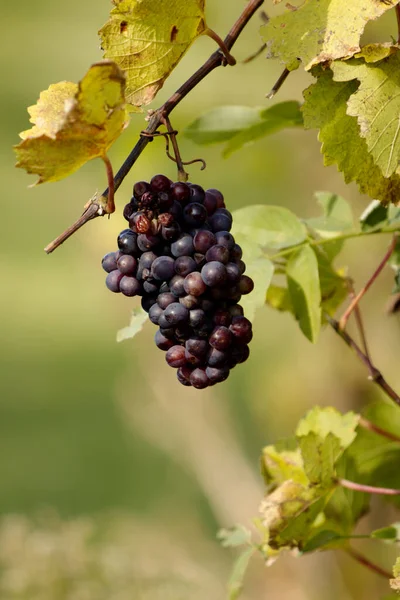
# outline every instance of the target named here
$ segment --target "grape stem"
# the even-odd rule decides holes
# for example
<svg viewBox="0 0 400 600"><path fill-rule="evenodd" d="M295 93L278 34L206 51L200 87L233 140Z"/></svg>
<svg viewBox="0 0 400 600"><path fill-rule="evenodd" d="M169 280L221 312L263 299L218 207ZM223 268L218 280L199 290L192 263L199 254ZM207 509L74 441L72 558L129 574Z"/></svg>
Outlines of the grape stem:
<svg viewBox="0 0 400 600"><path fill-rule="evenodd" d="M359 426L365 429L375 433L392 441L396 442L400 442L400 436L397 435L382 428L364 417L361 416L359 420Z"/></svg>
<svg viewBox="0 0 400 600"><path fill-rule="evenodd" d="M375 573L380 575L388 579L392 578L392 574L374 563L373 563L363 555L358 552L352 548L347 548L346 553L359 563Z"/></svg>
<svg viewBox="0 0 400 600"><path fill-rule="evenodd" d="M392 400L400 407L400 397L388 383L380 372L371 361L371 360L362 350L348 332L341 329L338 321L326 313L325 314L325 318L334 330L356 354L361 361L368 369L371 380L383 390L388 397Z"/></svg>
<svg viewBox="0 0 400 600"><path fill-rule="evenodd" d="M268 99L272 99L280 89L288 77L291 72L291 71L286 68L285 68L272 88L268 94L266 94L266 98Z"/></svg>
<svg viewBox="0 0 400 600"><path fill-rule="evenodd" d="M396 496L400 495L400 490L366 485L347 480L348 479L338 478L337 483L343 487L351 490L370 494L385 495Z"/></svg>
<svg viewBox="0 0 400 600"><path fill-rule="evenodd" d="M170 120L168 116L164 116L162 121L166 128L172 143L173 149L178 170L178 180L181 182L188 182L188 173L185 171L178 144L177 139L177 132L173 128L171 124ZM167 153L169 156L168 145L167 145ZM166 138L168 143L168 136L167 138Z"/></svg>
<svg viewBox="0 0 400 600"><path fill-rule="evenodd" d="M223 50L217 49L209 58L159 109L155 110L150 116L148 126L145 131L145 135L140 135L139 139L127 158L113 179L115 193L161 125L165 117L169 115L184 98L206 77L218 67L227 65ZM95 207L93 209L86 205L86 211L74 225L68 229L44 250L49 253L53 251L89 220L106 214L105 206L108 204L109 186L101 196L96 196L88 202ZM263 4L265 0L249 0L239 17L234 24L223 42L224 48L229 52L252 17ZM86 220L82 221L87 214Z"/></svg>

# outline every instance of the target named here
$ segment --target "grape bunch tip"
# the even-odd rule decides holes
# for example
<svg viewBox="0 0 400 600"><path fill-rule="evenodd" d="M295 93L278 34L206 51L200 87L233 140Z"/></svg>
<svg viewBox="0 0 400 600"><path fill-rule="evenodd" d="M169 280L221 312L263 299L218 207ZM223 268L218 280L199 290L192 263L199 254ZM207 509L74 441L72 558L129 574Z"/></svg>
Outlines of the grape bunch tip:
<svg viewBox="0 0 400 600"><path fill-rule="evenodd" d="M226 380L234 366L247 360L249 353L248 345L252 338L252 324L245 316L239 303L242 295L250 293L255 284L245 273L246 266L242 259L242 250L230 232L232 225L232 214L226 209L223 195L216 189L205 190L199 185L172 181L164 175L155 175L150 182L139 181L134 185L132 198L124 208L123 214L130 226L118 235L118 250L107 254L102 261L102 267L107 272L106 283L109 290L129 297L140 296L142 306L152 322L159 327L155 337L156 346L166 352L167 364L176 369L178 381L184 385L202 389Z"/></svg>

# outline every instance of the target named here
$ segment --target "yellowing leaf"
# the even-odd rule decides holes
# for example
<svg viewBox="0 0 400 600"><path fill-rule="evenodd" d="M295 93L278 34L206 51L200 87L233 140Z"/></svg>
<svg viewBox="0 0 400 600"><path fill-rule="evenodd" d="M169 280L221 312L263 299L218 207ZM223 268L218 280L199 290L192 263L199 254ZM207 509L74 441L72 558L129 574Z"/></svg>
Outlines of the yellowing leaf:
<svg viewBox="0 0 400 600"><path fill-rule="evenodd" d="M266 42L271 57L279 57L286 64L291 64L300 57L305 66L306 70L319 63L352 55L360 49L360 38L368 21L376 19L388 10L397 4L399 0L307 0L296 10L289 10L282 15L272 18L262 29L263 38Z"/></svg>
<svg viewBox="0 0 400 600"><path fill-rule="evenodd" d="M91 159L104 156L109 148L127 125L127 115L124 97L125 83L124 75L116 65L108 60L93 65L79 84L64 82L51 85L48 90L41 93L38 104L28 109L34 127L19 134L23 140L15 149L18 159L17 167L25 168L28 173L38 174L39 178L38 183L58 180L71 174Z"/></svg>
<svg viewBox="0 0 400 600"><path fill-rule="evenodd" d="M99 32L105 57L114 60L126 74L127 80L126 98L128 102L138 107L146 105L152 101L168 76L193 42L205 29L204 10L205 0L114 0L115 7L110 14L110 18Z"/></svg>
<svg viewBox="0 0 400 600"><path fill-rule="evenodd" d="M349 61L333 63L331 67L334 74L334 80L339 82L357 79L360 83L358 90L350 97L347 103L347 114L357 118L360 129L361 136L366 139L368 149L385 177L390 177L398 168L400 156L400 56L398 51L377 64L367 63L362 60L353 59Z"/></svg>

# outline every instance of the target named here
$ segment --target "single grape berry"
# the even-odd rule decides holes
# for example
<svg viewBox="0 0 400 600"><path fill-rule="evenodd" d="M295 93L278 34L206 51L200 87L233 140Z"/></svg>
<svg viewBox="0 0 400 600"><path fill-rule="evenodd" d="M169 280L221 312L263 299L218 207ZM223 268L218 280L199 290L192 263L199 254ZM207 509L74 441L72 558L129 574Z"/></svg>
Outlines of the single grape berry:
<svg viewBox="0 0 400 600"><path fill-rule="evenodd" d="M140 253L137 242L137 234L129 229L126 229L119 234L117 241L119 250L125 254L129 254L135 256L136 256Z"/></svg>
<svg viewBox="0 0 400 600"><path fill-rule="evenodd" d="M122 279L125 276L118 270L113 270L107 275L106 280L106 285L109 290L115 293L119 293L120 291L120 283Z"/></svg>
<svg viewBox="0 0 400 600"><path fill-rule="evenodd" d="M174 345L167 351L166 356L166 360L169 365L174 368L184 367L186 365L185 350L184 346L178 345Z"/></svg>
<svg viewBox="0 0 400 600"><path fill-rule="evenodd" d="M108 273L112 272L118 268L117 261L117 253L115 252L110 252L103 257L102 262L102 268Z"/></svg>

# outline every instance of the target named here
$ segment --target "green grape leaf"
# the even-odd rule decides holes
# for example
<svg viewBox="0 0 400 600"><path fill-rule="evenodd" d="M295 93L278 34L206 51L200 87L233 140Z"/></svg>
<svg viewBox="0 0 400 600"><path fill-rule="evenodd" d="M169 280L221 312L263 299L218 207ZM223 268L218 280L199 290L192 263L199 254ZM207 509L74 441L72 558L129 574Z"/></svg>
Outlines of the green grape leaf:
<svg viewBox="0 0 400 600"><path fill-rule="evenodd" d="M36 184L59 180L73 173L88 161L105 155L109 148L126 127L128 120L124 97L125 79L117 65L108 61L104 61L93 65L78 85L73 83L63 82L52 85L40 95L37 105L28 109L34 127L21 133L22 142L14 148L18 158L17 167L25 168L27 172L40 176Z"/></svg>
<svg viewBox="0 0 400 600"><path fill-rule="evenodd" d="M251 533L248 529L241 525L238 525L228 529L222 529L218 531L217 537L223 547L238 547L247 544L251 543Z"/></svg>
<svg viewBox="0 0 400 600"><path fill-rule="evenodd" d="M233 569L228 582L228 600L237 600L239 597L243 588L243 581L251 559L255 551L255 548L247 548L242 552L236 560L234 564Z"/></svg>
<svg viewBox="0 0 400 600"><path fill-rule="evenodd" d="M109 19L99 32L105 57L114 60L126 74L127 80L126 98L129 103L137 107L141 107L150 103L194 40L206 30L204 11L205 0L138 0L113 0L115 7L111 11Z"/></svg>
<svg viewBox="0 0 400 600"><path fill-rule="evenodd" d="M309 481L304 469L303 461L300 448L279 448L279 446L271 445L264 448L262 453L261 462L262 472L266 485L276 487L280 485L289 479L304 486L308 485Z"/></svg>
<svg viewBox="0 0 400 600"><path fill-rule="evenodd" d="M295 316L299 323L300 329L309 340L314 343L317 341L319 335L321 323L321 293L319 279L318 263L315 253L309 245L306 245L293 252L288 260L286 270L288 289Z"/></svg>
<svg viewBox="0 0 400 600"><path fill-rule="evenodd" d="M262 121L261 117L262 109L254 107L228 105L215 108L202 115L189 125L184 132L185 136L197 144L202 145L224 142L229 140L242 131L247 129L255 125L259 125Z"/></svg>
<svg viewBox="0 0 400 600"><path fill-rule="evenodd" d="M334 80L338 82L346 82L356 79L360 84L357 90L349 99L347 105L347 114L357 118L361 136L366 139L367 147L369 152L385 177L389 177L397 171L400 158L400 53L398 52L378 63L367 63L362 60L356 59L335 62L330 65L334 75Z"/></svg>
<svg viewBox="0 0 400 600"><path fill-rule="evenodd" d="M368 206L365 210L360 217L361 231L368 232L372 230L380 230L388 224L389 211L388 207L383 205L377 200L373 200Z"/></svg>
<svg viewBox="0 0 400 600"><path fill-rule="evenodd" d="M276 250L297 245L304 241L307 236L307 231L303 223L289 210L280 206L260 205L252 205L236 210L233 214L233 224L232 233L235 237L240 237L241 241L247 239L259 246Z"/></svg>
<svg viewBox="0 0 400 600"><path fill-rule="evenodd" d="M265 297L274 273L274 264L265 256L262 255L255 259L246 261L246 273L254 282L254 289L250 294L242 296L240 303L243 308L247 318L252 321L255 315L256 309L264 305L265 303ZM240 244L244 244L242 240Z"/></svg>
<svg viewBox="0 0 400 600"><path fill-rule="evenodd" d="M224 151L223 156L227 157L244 146L257 140L287 128L298 127L303 127L303 119L300 107L300 103L293 101L286 101L263 110L260 114L260 122L251 125L239 132L231 138Z"/></svg>
<svg viewBox="0 0 400 600"><path fill-rule="evenodd" d="M309 553L323 548L329 546L334 542L337 542L343 538L336 532L328 529L323 529L316 534L307 541L302 548L302 553Z"/></svg>
<svg viewBox="0 0 400 600"><path fill-rule="evenodd" d="M322 150L325 165L337 164L339 170L343 172L346 183L356 181L361 192L381 201L386 204L390 202L396 203L400 195L400 176L396 173L387 178L382 173L381 169L377 166L368 150L365 139L361 138L356 118L346 115L347 102L358 86L357 81L343 82L335 82L329 69L324 70L316 69L317 82L304 91L305 102L302 107L305 129L316 128L320 130L319 139L322 144Z"/></svg>
<svg viewBox="0 0 400 600"><path fill-rule="evenodd" d="M319 63L350 56L360 50L360 38L367 23L379 17L385 12L397 4L399 0L387 0L380 2L373 0L360 0L356 3L343 0L307 0L296 10L288 10L282 15L273 18L261 28L263 38L267 45L269 57L278 57L286 64L292 64L297 59L301 59L305 66L306 70Z"/></svg>
<svg viewBox="0 0 400 600"><path fill-rule="evenodd" d="M348 286L348 281L343 271L334 269L331 263L332 256L326 253L327 247L333 245L330 243L320 247L315 248L318 264L318 269L321 294L321 304L322 312L333 316L348 296L349 291ZM322 313L322 321L324 321L324 316Z"/></svg>
<svg viewBox="0 0 400 600"><path fill-rule="evenodd" d="M319 217L307 219L306 223L310 227L322 238L333 238L345 232L353 231L354 227L354 223L352 210L348 202L342 197L334 193L321 191L315 193L316 198L322 209L323 215Z"/></svg>
<svg viewBox="0 0 400 600"><path fill-rule="evenodd" d="M394 250L389 260L389 263L392 268L397 272L400 268L400 239L398 239Z"/></svg>
<svg viewBox="0 0 400 600"><path fill-rule="evenodd" d="M390 526L376 530L371 533L371 537L392 542L400 542L400 523L397 522Z"/></svg>
<svg viewBox="0 0 400 600"><path fill-rule="evenodd" d="M305 471L311 483L326 486L331 484L335 476L335 465L345 449L349 447L356 438L356 431L359 421L359 416L351 412L342 415L332 407L324 408L314 407L298 425L296 432L303 459Z"/></svg>
<svg viewBox="0 0 400 600"><path fill-rule="evenodd" d="M398 557L395 564L393 568L393 573L394 577L395 578L390 580L390 585L392 589L398 592L400 592L400 557Z"/></svg>
<svg viewBox="0 0 400 600"><path fill-rule="evenodd" d="M273 308L281 312L293 312L293 308L292 306L288 289L284 287L271 284L267 291L266 298L266 303Z"/></svg>
<svg viewBox="0 0 400 600"><path fill-rule="evenodd" d="M134 337L141 331L148 318L148 314L141 308L137 308L132 311L132 315L130 325L118 331L117 336L117 342L125 341Z"/></svg>

